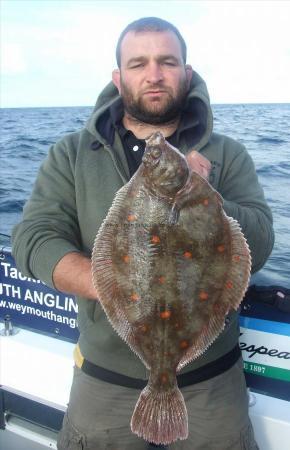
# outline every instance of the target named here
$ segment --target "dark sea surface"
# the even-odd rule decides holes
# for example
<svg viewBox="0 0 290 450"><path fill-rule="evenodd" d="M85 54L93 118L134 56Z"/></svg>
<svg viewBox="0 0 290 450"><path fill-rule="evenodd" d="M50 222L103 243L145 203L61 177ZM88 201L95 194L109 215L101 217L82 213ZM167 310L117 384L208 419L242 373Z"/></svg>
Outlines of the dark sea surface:
<svg viewBox="0 0 290 450"><path fill-rule="evenodd" d="M276 237L275 246L271 256L263 269L253 277L252 282L259 284L269 285L274 284L290 288L290 104L239 104L237 105L214 105L215 131L228 135L245 144L255 163L258 175L273 213ZM0 110L0 165L1 169L0 180L0 245L11 247L9 237L12 228L21 218L23 205L29 196L40 164L45 157L50 146L64 135L82 128L94 108L88 107L70 107L64 108L18 108Z"/></svg>

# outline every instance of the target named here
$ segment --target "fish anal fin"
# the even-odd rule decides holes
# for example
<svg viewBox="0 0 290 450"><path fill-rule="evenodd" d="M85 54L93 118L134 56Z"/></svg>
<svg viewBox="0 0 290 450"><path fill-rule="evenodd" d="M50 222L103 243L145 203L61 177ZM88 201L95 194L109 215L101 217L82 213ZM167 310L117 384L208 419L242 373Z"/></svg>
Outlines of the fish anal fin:
<svg viewBox="0 0 290 450"><path fill-rule="evenodd" d="M244 296L248 286L251 272L251 257L249 248L246 240L237 221L227 216L229 223L232 239L232 246L231 263L228 271L228 275L225 284L222 296L223 304L229 305L229 309L237 309L239 306Z"/></svg>

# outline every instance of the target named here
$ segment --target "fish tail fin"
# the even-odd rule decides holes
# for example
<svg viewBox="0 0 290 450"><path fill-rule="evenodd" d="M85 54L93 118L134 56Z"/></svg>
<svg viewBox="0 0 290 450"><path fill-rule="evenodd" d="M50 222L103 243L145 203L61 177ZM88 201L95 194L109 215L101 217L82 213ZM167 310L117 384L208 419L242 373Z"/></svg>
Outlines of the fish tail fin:
<svg viewBox="0 0 290 450"><path fill-rule="evenodd" d="M157 391L148 384L141 393L134 410L131 421L131 431L149 442L156 444L161 444L166 445L179 439L183 440L188 437L188 417L184 399L177 385L170 390L162 392Z"/></svg>

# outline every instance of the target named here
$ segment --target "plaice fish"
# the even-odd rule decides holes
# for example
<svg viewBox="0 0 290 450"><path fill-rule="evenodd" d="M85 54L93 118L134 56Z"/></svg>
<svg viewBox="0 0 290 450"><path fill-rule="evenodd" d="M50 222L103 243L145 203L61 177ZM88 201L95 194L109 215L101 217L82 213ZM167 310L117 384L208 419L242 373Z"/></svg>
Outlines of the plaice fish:
<svg viewBox="0 0 290 450"><path fill-rule="evenodd" d="M161 133L157 131L148 140L142 162L138 170L129 182L117 192L115 199L96 237L92 257L93 282L98 292L100 301L109 321L119 335L141 359L150 372L148 383L141 393L131 419L131 428L134 433L148 441L157 444L168 444L179 439L186 439L188 435L188 417L185 403L177 384L176 374L188 363L202 355L223 330L226 316L231 309L237 309L243 297L249 281L251 262L249 248L237 222L225 214L222 207L222 198L205 179L189 169L186 158L166 141Z"/></svg>

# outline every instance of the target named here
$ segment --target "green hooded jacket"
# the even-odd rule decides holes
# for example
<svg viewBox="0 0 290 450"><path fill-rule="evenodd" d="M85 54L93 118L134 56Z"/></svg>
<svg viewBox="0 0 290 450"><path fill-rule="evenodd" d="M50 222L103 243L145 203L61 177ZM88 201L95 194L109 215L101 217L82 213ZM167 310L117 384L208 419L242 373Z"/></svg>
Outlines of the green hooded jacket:
<svg viewBox="0 0 290 450"><path fill-rule="evenodd" d="M129 179L129 170L125 153L118 133L114 130L111 142L99 131L106 128L106 119L109 107L120 99L115 86L111 82L99 96L96 106L85 128L80 131L65 136L51 148L47 157L41 167L31 196L24 208L23 221L14 228L12 238L13 246L12 251L18 267L24 275L40 279L53 288L52 275L55 265L66 253L78 251L90 256L95 236L113 201L115 194ZM224 199L224 211L239 222L251 249L253 272L259 270L264 264L272 249L274 240L271 211L267 205L251 159L244 146L230 138L212 132L213 120L207 89L203 80L194 72L185 110L187 119L183 127L194 127L196 139L194 148L213 163L209 181ZM87 360L104 368L129 376L144 379L148 378L148 373L140 360L118 336L113 330L106 317L99 302L78 297L78 325L80 333L79 346L81 353ZM185 367L183 373L193 370L217 359L231 350L238 342L239 333L237 312L232 312L223 332L202 356ZM183 153L190 151L181 132L178 147Z"/></svg>

